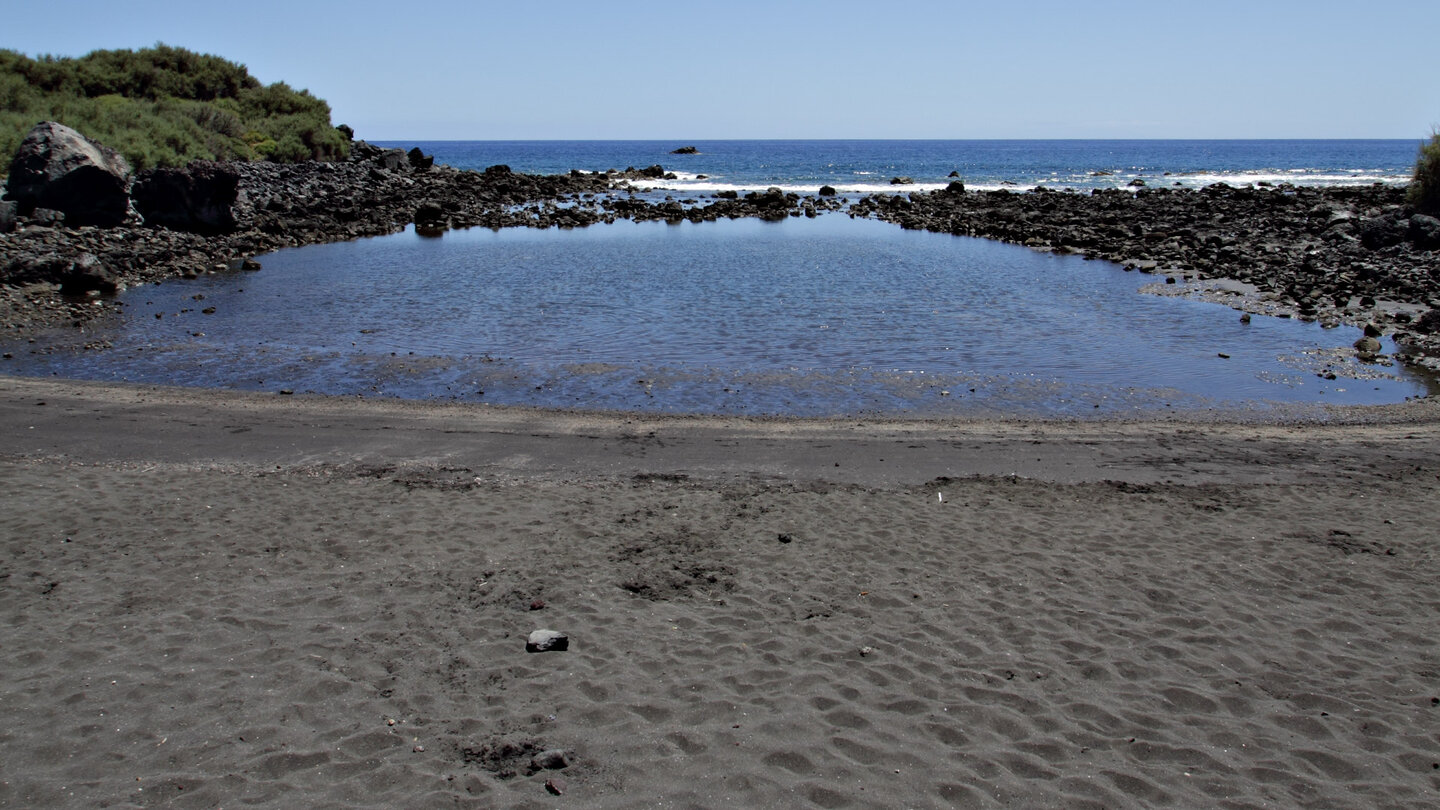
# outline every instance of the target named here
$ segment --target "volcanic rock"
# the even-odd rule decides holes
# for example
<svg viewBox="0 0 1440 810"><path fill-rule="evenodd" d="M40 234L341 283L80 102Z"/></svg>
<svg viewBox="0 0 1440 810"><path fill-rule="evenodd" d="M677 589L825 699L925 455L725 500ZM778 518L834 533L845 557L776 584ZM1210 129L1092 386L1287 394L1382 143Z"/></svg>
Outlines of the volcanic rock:
<svg viewBox="0 0 1440 810"><path fill-rule="evenodd" d="M407 160L411 168L420 171L428 170L433 167L434 161L434 157L425 155L418 147L413 147L407 154Z"/></svg>
<svg viewBox="0 0 1440 810"><path fill-rule="evenodd" d="M234 207L237 199L240 176L231 165L206 161L196 161L184 168L162 168L143 171L136 179L131 195L135 207L148 224L194 233L210 235L234 232L236 226Z"/></svg>
<svg viewBox="0 0 1440 810"><path fill-rule="evenodd" d="M1440 219L1424 214L1416 214L1410 218L1406 236L1421 250L1432 250L1440 247Z"/></svg>
<svg viewBox="0 0 1440 810"><path fill-rule="evenodd" d="M37 208L50 208L63 212L71 225L119 226L125 222L129 211L130 166L118 152L98 144L73 129L54 122L41 122L26 135L10 165L6 199L17 202L20 215L28 215Z"/></svg>
<svg viewBox="0 0 1440 810"><path fill-rule="evenodd" d="M417 226L433 227L442 224L445 219L444 209L438 204L432 201L427 201L420 204L414 213L414 221Z"/></svg>
<svg viewBox="0 0 1440 810"><path fill-rule="evenodd" d="M1405 240L1407 228L1407 224L1402 221L1397 213L1392 212L1382 216L1366 220L1360 225L1359 232L1361 242L1364 246L1373 250L1380 249L1398 244Z"/></svg>
<svg viewBox="0 0 1440 810"><path fill-rule="evenodd" d="M1353 345L1359 355L1364 356L1373 356L1379 354L1382 349L1382 345L1376 337L1366 336L1355 341Z"/></svg>

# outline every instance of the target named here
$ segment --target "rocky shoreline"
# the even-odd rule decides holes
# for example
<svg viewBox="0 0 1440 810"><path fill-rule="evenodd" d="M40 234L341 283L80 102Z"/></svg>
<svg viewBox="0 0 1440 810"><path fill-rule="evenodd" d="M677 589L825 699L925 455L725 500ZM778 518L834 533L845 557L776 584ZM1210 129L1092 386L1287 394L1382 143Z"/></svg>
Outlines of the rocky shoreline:
<svg viewBox="0 0 1440 810"><path fill-rule="evenodd" d="M618 220L713 221L720 218L773 218L840 210L841 202L778 192L721 195L705 200L647 200L633 196L644 182L666 176L661 166L543 176L513 172L506 166L491 166L481 173L438 166L416 150L383 149L358 141L346 162L293 164L197 162L186 168L144 171L133 181L133 207L124 223L111 227L66 225L64 212L39 207L17 217L15 204L9 202L8 223L0 221L0 328L16 338L61 326L80 326L108 310L110 294L123 287L181 277L259 268L253 257L282 248L341 241L398 232L413 223L421 233L437 235L450 228L581 227Z"/></svg>
<svg viewBox="0 0 1440 810"><path fill-rule="evenodd" d="M125 221L115 227L67 226L64 213L46 208L0 210L0 328L14 339L57 327L79 327L112 309L110 294L126 285L259 268L253 257L281 248L394 233L412 224L422 233L437 235L450 228L579 227L622 220L699 221L748 217L779 219L840 211L895 223L901 227L992 239L1114 262L1179 283L1174 288L1254 312L1368 326L1372 335L1394 334L1409 363L1440 369L1440 221L1407 208L1403 189L1382 186L1317 188L1212 186L1198 190L1151 188L1082 192L966 192L958 181L943 191L871 195L852 203L827 187L814 196L781 192L721 193L682 199L636 194L667 173L662 167L536 176L495 165L479 173L438 165L417 150L382 149L361 141L346 162L285 165L265 163L196 163L185 169L146 170L134 179Z"/></svg>
<svg viewBox="0 0 1440 810"><path fill-rule="evenodd" d="M851 207L853 215L874 217L906 228L993 239L1118 263L1129 269L1162 275L1170 283L1189 281L1187 293L1259 313L1365 326L1372 335L1393 334L1411 362L1435 369L1440 334L1440 220L1408 209L1403 187L1232 187L1220 184L1197 190L1179 189L1099 190L1088 194L1048 191L967 193L956 183L948 190L921 194L868 196Z"/></svg>

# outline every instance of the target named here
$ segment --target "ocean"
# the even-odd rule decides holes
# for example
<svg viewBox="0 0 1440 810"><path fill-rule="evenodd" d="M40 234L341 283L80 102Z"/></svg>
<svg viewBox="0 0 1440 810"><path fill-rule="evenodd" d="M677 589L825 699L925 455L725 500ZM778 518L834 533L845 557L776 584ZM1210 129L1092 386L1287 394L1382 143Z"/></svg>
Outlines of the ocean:
<svg viewBox="0 0 1440 810"><path fill-rule="evenodd" d="M658 164L676 175L676 180L646 182L647 186L682 193L761 190L773 186L799 193L815 193L824 184L848 194L944 189L954 171L969 190L1028 189L1040 185L1055 189L1129 188L1137 180L1149 186L1201 187L1215 183L1321 185L1403 184L1411 178L1420 140L855 140L589 141L382 141L381 147L419 148L445 165L475 170L502 163L519 172L542 174L646 167ZM674 149L694 145L698 154L671 154ZM914 185L892 186L895 177L910 177Z"/></svg>

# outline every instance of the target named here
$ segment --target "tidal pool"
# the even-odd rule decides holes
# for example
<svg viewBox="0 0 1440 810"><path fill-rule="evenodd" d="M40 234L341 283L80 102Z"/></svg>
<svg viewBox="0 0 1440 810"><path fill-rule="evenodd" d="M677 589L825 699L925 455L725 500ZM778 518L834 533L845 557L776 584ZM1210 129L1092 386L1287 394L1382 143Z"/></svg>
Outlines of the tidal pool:
<svg viewBox="0 0 1440 810"><path fill-rule="evenodd" d="M772 223L749 219L698 224L620 223L573 230L475 229L426 238L413 233L286 250L260 258L265 269L140 287L122 293L123 314L87 337L108 342L109 349L76 351L41 344L6 347L14 356L0 368L12 373L227 388L470 401L555 408L801 416L1118 416L1188 409L1259 409L1394 402L1427 392L1424 381L1387 362L1360 363L1349 348L1361 331L1256 315L1248 324L1224 306L1138 293L1151 278L1110 265L983 240L901 230L891 224L834 215Z"/></svg>

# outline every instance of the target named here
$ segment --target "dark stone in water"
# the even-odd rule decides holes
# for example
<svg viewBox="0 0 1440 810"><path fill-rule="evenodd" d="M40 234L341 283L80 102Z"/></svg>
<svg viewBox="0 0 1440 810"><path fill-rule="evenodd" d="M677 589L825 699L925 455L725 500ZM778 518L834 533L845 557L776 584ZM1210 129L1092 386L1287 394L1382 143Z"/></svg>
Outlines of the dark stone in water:
<svg viewBox="0 0 1440 810"><path fill-rule="evenodd" d="M693 144L688 146L684 146L671 151L671 154L682 155L688 155L699 154L699 150Z"/></svg>
<svg viewBox="0 0 1440 810"><path fill-rule="evenodd" d="M445 210L438 204L430 200L421 204L416 210L414 216L414 221L417 226L423 226L432 227L443 223L445 219Z"/></svg>

